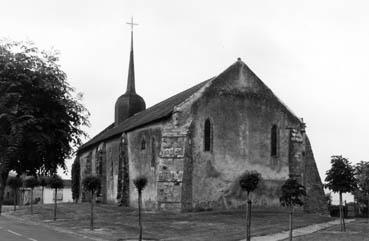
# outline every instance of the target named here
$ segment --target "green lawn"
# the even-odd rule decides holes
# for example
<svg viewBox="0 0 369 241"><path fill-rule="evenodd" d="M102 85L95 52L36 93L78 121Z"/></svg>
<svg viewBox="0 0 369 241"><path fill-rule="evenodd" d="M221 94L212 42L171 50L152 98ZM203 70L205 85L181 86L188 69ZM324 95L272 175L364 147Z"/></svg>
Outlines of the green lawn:
<svg viewBox="0 0 369 241"><path fill-rule="evenodd" d="M369 241L369 225L365 219L359 219L346 225L346 232L340 232L340 227L339 225L323 230L317 232L312 234L294 238L293 241L309 241L313 240L326 241Z"/></svg>
<svg viewBox="0 0 369 241"><path fill-rule="evenodd" d="M244 238L245 228L245 217L244 210L235 210L231 211L216 211L185 213L151 212L143 213L144 238L152 240L209 240L216 241L239 240ZM97 230L93 232L88 231L89 227L89 213L90 203L76 204L59 204L57 215L58 219L56 222L52 221L53 209L53 205L34 205L34 216L30 215L29 209L24 207L12 215L21 217L27 220L39 221L80 233L88 233L108 240L127 239L132 239L137 238L138 232L138 215L136 209L117 207L116 205L98 204L95 208L95 226ZM273 209L265 210L255 209L252 215L252 236L256 236L275 233L288 229L288 215L286 211ZM296 213L294 220L296 227L306 226L315 223L327 222L333 219L329 217L311 214Z"/></svg>

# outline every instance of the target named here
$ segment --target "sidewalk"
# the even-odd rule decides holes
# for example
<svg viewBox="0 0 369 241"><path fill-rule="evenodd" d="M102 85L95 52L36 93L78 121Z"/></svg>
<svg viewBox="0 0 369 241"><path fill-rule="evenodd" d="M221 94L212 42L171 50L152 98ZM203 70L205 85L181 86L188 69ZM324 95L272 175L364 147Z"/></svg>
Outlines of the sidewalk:
<svg viewBox="0 0 369 241"><path fill-rule="evenodd" d="M340 220L338 219L336 220L324 223L310 225L305 227L299 228L293 230L293 237L296 237L305 235L313 233L318 231L324 229L340 224ZM285 232L276 233L268 235L262 236L252 237L251 240L254 241L274 241L283 240L289 237L289 231L283 231ZM351 222L355 221L355 219L345 219L345 223L347 224ZM244 239L240 241L245 241L245 239Z"/></svg>

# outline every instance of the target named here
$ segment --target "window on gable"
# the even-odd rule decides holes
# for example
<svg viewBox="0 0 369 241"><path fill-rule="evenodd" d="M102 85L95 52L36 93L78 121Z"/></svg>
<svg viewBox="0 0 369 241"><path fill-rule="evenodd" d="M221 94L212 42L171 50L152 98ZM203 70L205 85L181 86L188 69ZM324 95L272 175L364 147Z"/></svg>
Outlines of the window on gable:
<svg viewBox="0 0 369 241"><path fill-rule="evenodd" d="M155 140L156 139L152 138L151 147L151 167L155 167L156 159L156 151L155 144Z"/></svg>
<svg viewBox="0 0 369 241"><path fill-rule="evenodd" d="M145 150L146 148L146 143L145 139L142 139L141 144L141 150Z"/></svg>
<svg viewBox="0 0 369 241"><path fill-rule="evenodd" d="M211 151L212 147L212 128L211 123L209 119L206 119L204 125L204 151Z"/></svg>
<svg viewBox="0 0 369 241"><path fill-rule="evenodd" d="M272 157L276 157L278 154L278 127L275 125L273 125L271 131L271 155Z"/></svg>

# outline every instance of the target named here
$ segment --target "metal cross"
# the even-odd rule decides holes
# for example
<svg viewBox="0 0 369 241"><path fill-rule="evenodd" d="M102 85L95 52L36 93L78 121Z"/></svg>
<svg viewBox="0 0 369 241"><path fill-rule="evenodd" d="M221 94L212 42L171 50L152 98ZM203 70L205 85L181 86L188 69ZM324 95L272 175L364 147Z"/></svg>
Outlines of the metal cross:
<svg viewBox="0 0 369 241"><path fill-rule="evenodd" d="M133 22L133 17L131 17L131 22L127 22L126 24L131 25L131 31L133 31L133 26L136 25L137 27L138 24Z"/></svg>

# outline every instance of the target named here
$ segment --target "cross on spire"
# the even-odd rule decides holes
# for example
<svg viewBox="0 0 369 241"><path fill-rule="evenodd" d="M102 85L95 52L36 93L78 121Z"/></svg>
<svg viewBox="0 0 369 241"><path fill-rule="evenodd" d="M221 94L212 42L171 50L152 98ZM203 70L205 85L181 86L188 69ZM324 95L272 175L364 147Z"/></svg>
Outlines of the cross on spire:
<svg viewBox="0 0 369 241"><path fill-rule="evenodd" d="M131 22L127 22L126 24L131 25L131 30L133 33L133 27L138 25L138 24L133 22L133 17L131 17Z"/></svg>

